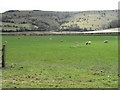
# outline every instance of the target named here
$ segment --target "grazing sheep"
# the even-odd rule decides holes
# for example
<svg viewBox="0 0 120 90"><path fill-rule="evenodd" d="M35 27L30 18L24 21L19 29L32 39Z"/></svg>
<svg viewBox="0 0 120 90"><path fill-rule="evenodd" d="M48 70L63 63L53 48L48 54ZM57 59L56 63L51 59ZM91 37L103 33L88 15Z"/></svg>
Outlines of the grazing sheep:
<svg viewBox="0 0 120 90"><path fill-rule="evenodd" d="M4 41L4 43L7 43L7 41Z"/></svg>
<svg viewBox="0 0 120 90"><path fill-rule="evenodd" d="M84 44L88 45L91 45L91 41L88 41Z"/></svg>
<svg viewBox="0 0 120 90"><path fill-rule="evenodd" d="M20 37L17 38L20 39Z"/></svg>
<svg viewBox="0 0 120 90"><path fill-rule="evenodd" d="M105 40L104 43L108 43L108 40Z"/></svg>
<svg viewBox="0 0 120 90"><path fill-rule="evenodd" d="M49 38L49 40L52 40L52 38Z"/></svg>
<svg viewBox="0 0 120 90"><path fill-rule="evenodd" d="M87 45L88 45L88 41L84 43L86 44Z"/></svg>
<svg viewBox="0 0 120 90"><path fill-rule="evenodd" d="M88 41L89 46L91 43L91 41Z"/></svg>
<svg viewBox="0 0 120 90"><path fill-rule="evenodd" d="M60 40L60 42L63 42L63 40Z"/></svg>

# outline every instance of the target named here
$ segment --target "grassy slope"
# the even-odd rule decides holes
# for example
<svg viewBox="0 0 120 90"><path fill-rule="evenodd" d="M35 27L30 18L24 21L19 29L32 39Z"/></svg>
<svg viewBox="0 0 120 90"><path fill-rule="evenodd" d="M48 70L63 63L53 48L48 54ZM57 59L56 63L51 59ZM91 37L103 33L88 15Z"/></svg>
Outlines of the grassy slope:
<svg viewBox="0 0 120 90"><path fill-rule="evenodd" d="M78 24L76 25L78 26L82 29L86 28L88 30L92 29L90 30L97 30L102 29L109 28L110 24L111 21L119 19L117 18L118 14L117 10L112 10L110 11L92 11L76 12L59 12L43 11L23 11L7 12L3 13L3 30L8 30L6 31L12 30L16 31L16 29L18 30L21 28L19 27L24 27L29 30L33 30L38 29L38 30L43 29L48 30L55 29L56 31L56 26L59 29L61 29L62 26L65 26L64 30L67 26L68 29L69 27L70 26L74 24ZM6 23L6 21L13 21L16 26L17 24L18 28L14 27L13 28L5 26L4 26ZM11 22L7 22L7 25L13 26ZM25 25L21 24L21 23L25 22ZM51 29L49 28L52 27ZM33 27L30 27L31 26Z"/></svg>
<svg viewBox="0 0 120 90"><path fill-rule="evenodd" d="M100 13L96 12L95 13L91 12L86 12L84 16L84 12L83 14L80 13L76 15L75 16L70 18L70 22L68 23L63 24L63 26L66 25L66 26L70 26L72 24L76 24L83 29L86 28L89 30L90 30L90 28L93 30L105 29L105 28L109 27L109 23L113 20L117 20L117 13L111 11L110 13L110 11L104 12L104 11ZM105 13L105 15L102 14ZM88 20L83 20L86 19Z"/></svg>
<svg viewBox="0 0 120 90"><path fill-rule="evenodd" d="M34 36L35 37L26 36L28 37L23 37L19 40L15 37L11 36L3 37L3 41L7 40L8 41L7 46L7 66L11 66L12 68L7 70L3 70L3 87L13 88L16 87L21 88L19 87L26 88L37 88L43 87L43 88L47 87L49 88L53 87L58 88L62 87L71 88L102 88L116 88L118 84L117 70L118 70L118 51L117 37L115 36L61 36L43 36L38 37ZM87 46L83 43L88 40L90 40L93 42L91 46ZM109 44L104 44L103 41L107 39L108 41L109 39ZM64 40L64 42L60 42L60 40ZM49 38L53 38L50 41Z"/></svg>

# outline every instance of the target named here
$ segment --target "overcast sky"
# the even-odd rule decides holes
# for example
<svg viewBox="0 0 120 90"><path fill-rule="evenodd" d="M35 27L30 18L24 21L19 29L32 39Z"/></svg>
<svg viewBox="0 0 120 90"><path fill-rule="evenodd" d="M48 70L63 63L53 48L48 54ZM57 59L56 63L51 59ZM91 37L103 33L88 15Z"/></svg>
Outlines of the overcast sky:
<svg viewBox="0 0 120 90"><path fill-rule="evenodd" d="M118 9L118 4L119 0L0 0L0 13L10 10L40 10L55 11L79 11L94 10L113 10Z"/></svg>

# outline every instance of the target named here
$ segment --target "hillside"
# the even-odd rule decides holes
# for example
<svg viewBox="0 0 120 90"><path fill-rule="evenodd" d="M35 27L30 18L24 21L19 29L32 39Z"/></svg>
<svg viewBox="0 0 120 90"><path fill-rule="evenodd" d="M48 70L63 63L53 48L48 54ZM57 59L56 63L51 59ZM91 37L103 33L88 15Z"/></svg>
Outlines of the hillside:
<svg viewBox="0 0 120 90"><path fill-rule="evenodd" d="M2 31L80 31L95 30L106 29L111 28L118 27L117 21L118 17L118 12L117 10L95 11L91 11L73 12L61 12L45 11L37 10L27 11L11 10L4 13L2 13L2 21L3 25L0 25L2 28L3 26Z"/></svg>

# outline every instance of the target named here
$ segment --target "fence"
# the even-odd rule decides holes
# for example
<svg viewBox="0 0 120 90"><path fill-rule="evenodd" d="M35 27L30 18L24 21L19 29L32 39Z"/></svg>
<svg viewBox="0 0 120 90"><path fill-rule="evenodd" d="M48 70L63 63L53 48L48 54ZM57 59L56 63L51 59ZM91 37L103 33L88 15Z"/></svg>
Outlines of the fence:
<svg viewBox="0 0 120 90"><path fill-rule="evenodd" d="M22 32L24 33L17 33L11 34L13 33L7 34L8 33L2 34L0 34L0 35L5 36L40 36L53 35L75 35L88 36L116 36L120 35L120 32L95 32L97 33L89 32L61 32L63 33L59 32L54 33L48 32L43 32L37 33L33 33L27 32L29 33L25 32L26 33Z"/></svg>
<svg viewBox="0 0 120 90"><path fill-rule="evenodd" d="M2 56L0 56L2 59L2 67L5 67L6 55L6 45L3 45L1 49L0 50L1 52L2 50Z"/></svg>

